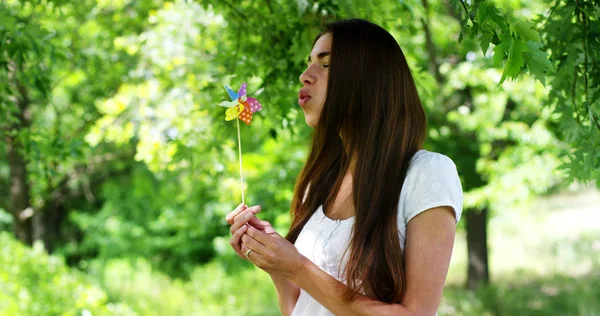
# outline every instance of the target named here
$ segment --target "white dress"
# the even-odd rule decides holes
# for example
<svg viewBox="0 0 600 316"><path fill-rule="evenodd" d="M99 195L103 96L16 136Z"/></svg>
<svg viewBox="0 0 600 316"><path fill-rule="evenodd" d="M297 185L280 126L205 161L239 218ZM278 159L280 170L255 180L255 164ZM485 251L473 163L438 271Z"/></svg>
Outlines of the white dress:
<svg viewBox="0 0 600 316"><path fill-rule="evenodd" d="M463 198L462 189L455 165L451 159L444 155L420 149L411 159L407 175L400 194L398 208L398 226L400 245L404 249L406 234L406 226L413 217L422 212L435 207L444 206L451 206L454 210L457 223L462 213ZM348 253L344 254L349 243L354 223L355 216L344 220L333 220L326 217L321 205L306 224L294 244L301 254L309 259L323 270L337 279L345 283L341 276L348 258ZM328 316L333 314L302 289L291 316Z"/></svg>

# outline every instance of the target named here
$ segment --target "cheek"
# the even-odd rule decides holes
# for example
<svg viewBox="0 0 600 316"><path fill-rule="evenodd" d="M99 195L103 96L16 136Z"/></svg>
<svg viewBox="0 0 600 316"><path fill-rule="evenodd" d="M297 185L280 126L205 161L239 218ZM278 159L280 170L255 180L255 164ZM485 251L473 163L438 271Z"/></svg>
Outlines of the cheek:
<svg viewBox="0 0 600 316"><path fill-rule="evenodd" d="M324 100L327 90L327 77L324 77L322 80L322 84L320 86L320 91L323 98Z"/></svg>

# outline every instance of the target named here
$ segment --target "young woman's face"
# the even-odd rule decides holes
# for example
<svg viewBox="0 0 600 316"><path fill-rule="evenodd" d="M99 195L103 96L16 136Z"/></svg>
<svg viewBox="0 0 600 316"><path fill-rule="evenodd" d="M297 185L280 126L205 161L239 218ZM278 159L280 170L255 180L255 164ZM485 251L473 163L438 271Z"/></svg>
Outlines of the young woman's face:
<svg viewBox="0 0 600 316"><path fill-rule="evenodd" d="M298 104L302 107L305 117L306 122L309 126L314 128L317 124L325 101L327 89L327 83L328 79L330 54L332 42L332 33L325 33L316 41L308 59L308 67L299 77L303 87L299 92L299 97Z"/></svg>

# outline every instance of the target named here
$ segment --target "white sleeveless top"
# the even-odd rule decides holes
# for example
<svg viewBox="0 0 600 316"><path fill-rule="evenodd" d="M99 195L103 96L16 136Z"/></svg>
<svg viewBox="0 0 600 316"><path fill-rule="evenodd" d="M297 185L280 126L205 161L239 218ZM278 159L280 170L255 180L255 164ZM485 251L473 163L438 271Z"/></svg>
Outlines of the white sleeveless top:
<svg viewBox="0 0 600 316"><path fill-rule="evenodd" d="M422 212L432 208L443 206L451 206L454 210L457 223L460 218L462 211L463 199L462 188L455 165L451 159L444 155L424 150L420 150L412 157L404 184L399 199L398 212L398 226L400 245L404 250L406 234L406 226L412 218ZM306 224L294 244L301 254L309 259L323 270L337 279L345 283L341 275L344 270L349 254L345 252L349 244L354 224L355 216L344 220L333 220L327 217L320 206ZM291 316L328 316L333 314L309 295L302 289Z"/></svg>

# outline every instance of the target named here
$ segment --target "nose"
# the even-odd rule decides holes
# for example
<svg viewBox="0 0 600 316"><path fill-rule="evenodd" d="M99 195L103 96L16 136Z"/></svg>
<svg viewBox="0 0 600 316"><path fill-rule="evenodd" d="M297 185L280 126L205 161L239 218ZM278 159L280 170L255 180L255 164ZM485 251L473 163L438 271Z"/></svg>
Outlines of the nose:
<svg viewBox="0 0 600 316"><path fill-rule="evenodd" d="M310 71L310 67L308 67L300 76L299 78L300 82L304 85L310 85L315 83L316 82L316 78Z"/></svg>

